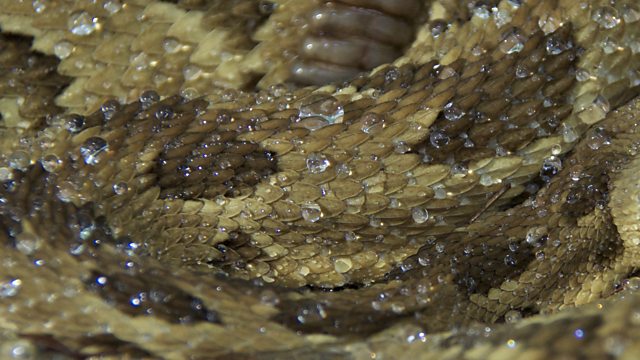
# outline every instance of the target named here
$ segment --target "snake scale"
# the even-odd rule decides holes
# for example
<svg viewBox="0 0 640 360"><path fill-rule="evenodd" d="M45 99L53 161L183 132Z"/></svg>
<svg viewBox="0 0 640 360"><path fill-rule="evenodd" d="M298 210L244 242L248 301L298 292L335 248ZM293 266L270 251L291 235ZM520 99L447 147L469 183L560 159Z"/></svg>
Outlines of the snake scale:
<svg viewBox="0 0 640 360"><path fill-rule="evenodd" d="M308 14L317 9L371 7L381 23L390 10L381 1L310 1L2 0L0 4L0 108L1 118L0 188L0 352L3 358L332 359L449 359L636 358L640 352L640 298L637 272L640 265L639 99L640 87L640 8L634 0L425 1L415 14L416 38L393 63L381 65L344 83L299 88L284 83L295 61L321 59L323 51L297 56L298 46L311 33ZM321 64L298 68L298 75L324 74Z"/></svg>

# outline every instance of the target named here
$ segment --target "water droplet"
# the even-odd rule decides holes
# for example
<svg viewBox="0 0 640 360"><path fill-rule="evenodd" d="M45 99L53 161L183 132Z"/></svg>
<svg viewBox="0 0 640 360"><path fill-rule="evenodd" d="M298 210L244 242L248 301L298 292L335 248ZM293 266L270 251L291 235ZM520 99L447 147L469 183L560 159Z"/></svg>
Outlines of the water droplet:
<svg viewBox="0 0 640 360"><path fill-rule="evenodd" d="M526 243L530 245L535 247L539 247L543 245L547 238L548 230L547 226L539 226L537 227L533 227L529 229L526 235L525 239Z"/></svg>
<svg viewBox="0 0 640 360"><path fill-rule="evenodd" d="M14 174L12 168L6 167L0 167L0 182L2 182L9 181L14 179Z"/></svg>
<svg viewBox="0 0 640 360"><path fill-rule="evenodd" d="M344 239L347 241L353 241L357 240L358 236L353 232L349 231L344 234Z"/></svg>
<svg viewBox="0 0 640 360"><path fill-rule="evenodd" d="M592 103L587 105L583 109L578 115L580 119L583 123L590 124L596 123L606 117L606 116L610 110L610 105L607 99L603 95L599 95L594 98Z"/></svg>
<svg viewBox="0 0 640 360"><path fill-rule="evenodd" d="M352 175L352 172L349 166L345 163L339 163L335 168L335 169L337 176L343 178Z"/></svg>
<svg viewBox="0 0 640 360"><path fill-rule="evenodd" d="M458 120L463 116L465 115L465 112L454 106L452 102L448 102L444 107L443 112L445 119L449 120L450 121L454 121Z"/></svg>
<svg viewBox="0 0 640 360"><path fill-rule="evenodd" d="M125 182L120 182L113 185L113 190L116 195L121 195L125 194L128 190L128 184Z"/></svg>
<svg viewBox="0 0 640 360"><path fill-rule="evenodd" d="M425 255L419 255L417 261L418 259L418 263L422 266L429 266L431 262L431 260Z"/></svg>
<svg viewBox="0 0 640 360"><path fill-rule="evenodd" d="M393 66L391 66L386 70L385 75L385 83L390 83L397 80L400 76L400 72L397 67Z"/></svg>
<svg viewBox="0 0 640 360"><path fill-rule="evenodd" d="M102 112L104 120L107 121L111 120L120 107L120 104L115 100L109 100L102 104L100 110Z"/></svg>
<svg viewBox="0 0 640 360"><path fill-rule="evenodd" d="M555 156L551 156L545 159L544 158L540 171L540 175L543 181L549 182L551 178L557 174L562 168L562 162L560 158Z"/></svg>
<svg viewBox="0 0 640 360"><path fill-rule="evenodd" d="M103 7L107 12L113 15L114 14L118 12L122 9L122 5L120 1L118 0L108 0L104 2Z"/></svg>
<svg viewBox="0 0 640 360"><path fill-rule="evenodd" d="M41 162L42 166L45 171L53 173L60 169L60 168L62 164L62 160L57 157L56 155L52 154L48 154L43 157L40 162Z"/></svg>
<svg viewBox="0 0 640 360"><path fill-rule="evenodd" d="M603 6L593 11L592 16L592 20L596 21L600 26L606 29L611 29L615 27L619 24L620 20L618 17L618 13L616 9L610 6Z"/></svg>
<svg viewBox="0 0 640 360"><path fill-rule="evenodd" d="M497 27L501 28L512 20L511 14L509 11L503 10L498 10L495 8L492 9L493 13L494 21L495 22Z"/></svg>
<svg viewBox="0 0 640 360"><path fill-rule="evenodd" d="M513 266L512 267L517 265L517 261L515 257L514 258L511 254L507 254L504 258L504 261L505 265L509 266Z"/></svg>
<svg viewBox="0 0 640 360"><path fill-rule="evenodd" d="M517 242L510 242L508 245L509 250L512 252L516 252L519 248L519 246Z"/></svg>
<svg viewBox="0 0 640 360"><path fill-rule="evenodd" d="M455 69L449 66L446 66L442 67L438 74L438 78L442 80L444 80L454 76L458 75Z"/></svg>
<svg viewBox="0 0 640 360"><path fill-rule="evenodd" d="M510 310L504 315L505 321L505 323L515 323L521 320L522 318L522 314L520 311L514 310Z"/></svg>
<svg viewBox="0 0 640 360"><path fill-rule="evenodd" d="M325 120L329 125L337 122L341 122L344 115L344 110L342 104L333 96L321 94L315 94L303 99L303 100L299 108L299 118L302 119L313 117L319 117Z"/></svg>
<svg viewBox="0 0 640 360"><path fill-rule="evenodd" d="M85 121L85 117L77 114L71 114L66 116L65 125L66 130L70 132L71 133L77 133L84 129Z"/></svg>
<svg viewBox="0 0 640 360"><path fill-rule="evenodd" d="M451 166L451 173L454 175L465 175L468 173L468 169L464 164L460 163L456 163Z"/></svg>
<svg viewBox="0 0 640 360"><path fill-rule="evenodd" d="M409 335L407 338L407 342L410 343L417 342L415 341L425 342L427 341L427 337L424 331L419 331L415 334Z"/></svg>
<svg viewBox="0 0 640 360"><path fill-rule="evenodd" d="M302 324L315 321L318 321L326 318L327 315L323 305L317 302L312 303L306 303L300 307L297 312L297 320Z"/></svg>
<svg viewBox="0 0 640 360"><path fill-rule="evenodd" d="M84 160L87 165L95 165L99 163L101 155L108 150L108 144L106 140L100 137L89 137L80 148L80 152Z"/></svg>
<svg viewBox="0 0 640 360"><path fill-rule="evenodd" d="M611 54L617 51L619 47L617 43L610 37L606 37L600 44L605 54Z"/></svg>
<svg viewBox="0 0 640 360"><path fill-rule="evenodd" d="M579 134L576 131L573 126L565 122L566 123L562 123L562 130L563 140L568 143L570 143L574 142L579 138Z"/></svg>
<svg viewBox="0 0 640 360"><path fill-rule="evenodd" d="M520 64L519 63L516 67L516 71L515 74L517 78L524 78L529 76L533 74L532 73L527 67L523 66Z"/></svg>
<svg viewBox="0 0 640 360"><path fill-rule="evenodd" d="M636 291L640 290L640 277L634 277L636 276L628 278L623 282L625 290Z"/></svg>
<svg viewBox="0 0 640 360"><path fill-rule="evenodd" d="M322 210L318 204L311 202L307 202L301 206L301 213L304 220L310 222L314 223L320 220L323 216Z"/></svg>
<svg viewBox="0 0 640 360"><path fill-rule="evenodd" d="M163 121L169 120L173 118L174 114L174 113L173 109L169 106L160 106L157 111L156 110L155 116L158 120Z"/></svg>
<svg viewBox="0 0 640 360"><path fill-rule="evenodd" d="M485 173L480 176L479 183L484 186L489 186L493 185L495 181L491 175Z"/></svg>
<svg viewBox="0 0 640 360"><path fill-rule="evenodd" d="M430 133L430 142L433 147L438 148L445 146L449 143L450 139L449 137L444 131L440 130L437 130Z"/></svg>
<svg viewBox="0 0 640 360"><path fill-rule="evenodd" d="M10 355L11 359L23 360L27 360L36 359L39 352L33 342L27 340L23 340L7 341L5 340L3 349L3 355ZM5 353L4 349L8 349Z"/></svg>
<svg viewBox="0 0 640 360"><path fill-rule="evenodd" d="M611 136L601 127L597 127L592 131L591 131L587 137L586 142L587 140L587 146L594 151L599 149L603 146L611 145Z"/></svg>
<svg viewBox="0 0 640 360"><path fill-rule="evenodd" d="M524 45L528 38L519 30L514 28L503 34L502 41L499 46L500 49L503 53L508 54L516 53L521 51L524 49Z"/></svg>
<svg viewBox="0 0 640 360"><path fill-rule="evenodd" d="M371 215L369 223L371 227L381 227L384 225L383 221L379 218Z"/></svg>
<svg viewBox="0 0 640 360"><path fill-rule="evenodd" d="M411 209L412 218L416 224L420 224L425 223L429 218L429 214L427 209L419 207L415 207Z"/></svg>
<svg viewBox="0 0 640 360"><path fill-rule="evenodd" d="M554 144L551 148L551 154L555 156L560 155L562 151L562 146L559 144Z"/></svg>
<svg viewBox="0 0 640 360"><path fill-rule="evenodd" d="M402 141L395 141L394 144L394 151L397 153L404 154L410 151L411 149L406 142Z"/></svg>
<svg viewBox="0 0 640 360"><path fill-rule="evenodd" d="M46 0L33 0L32 5L35 12L39 14L43 13L46 9Z"/></svg>
<svg viewBox="0 0 640 360"><path fill-rule="evenodd" d="M447 30L449 25L446 21L442 20L434 20L429 24L430 32L431 30L431 35L436 38L438 37Z"/></svg>
<svg viewBox="0 0 640 360"><path fill-rule="evenodd" d="M12 297L18 294L19 291L22 285L22 281L19 279L11 279L11 280L4 282L0 282L0 298L5 298Z"/></svg>
<svg viewBox="0 0 640 360"><path fill-rule="evenodd" d="M258 8L259 12L263 15L269 15L273 13L278 6L278 4L272 1L260 0L258 3Z"/></svg>
<svg viewBox="0 0 640 360"><path fill-rule="evenodd" d="M523 2L523 0L508 0L508 2L512 7L517 8L521 6Z"/></svg>
<svg viewBox="0 0 640 360"><path fill-rule="evenodd" d="M442 184L437 184L432 187L434 191L434 198L437 199L446 199L447 197L447 192Z"/></svg>
<svg viewBox="0 0 640 360"><path fill-rule="evenodd" d="M71 43L67 41L60 41L54 45L53 52L54 50L54 55L55 55L60 59L65 59L69 57L73 52L75 50L75 46Z"/></svg>
<svg viewBox="0 0 640 360"><path fill-rule="evenodd" d="M160 97L157 92L156 92L152 90L149 90L144 92L140 95L139 100L143 111L144 110L145 110L155 103L160 100Z"/></svg>
<svg viewBox="0 0 640 360"><path fill-rule="evenodd" d="M632 5L628 4L624 4L623 7L622 12L622 16L624 20L627 24L630 24L640 20L640 10L637 8L632 7Z"/></svg>
<svg viewBox="0 0 640 360"><path fill-rule="evenodd" d="M352 269L353 265L352 261L350 258L346 257L341 257L343 258L337 258L334 262L334 269L339 273L345 273Z"/></svg>
<svg viewBox="0 0 640 360"><path fill-rule="evenodd" d="M182 45L177 38L169 37L165 39L164 39L162 43L162 44L164 51L170 54L176 53L181 49Z"/></svg>
<svg viewBox="0 0 640 360"><path fill-rule="evenodd" d="M475 7L474 6L473 12L474 16L476 16L482 19L487 19L490 17L491 13L489 9L483 4Z"/></svg>
<svg viewBox="0 0 640 360"><path fill-rule="evenodd" d="M183 69L183 75L185 80L188 81L196 80L198 78L203 74L203 72L201 68L195 65L186 65Z"/></svg>
<svg viewBox="0 0 640 360"><path fill-rule="evenodd" d="M557 55L562 53L567 50L571 49L574 46L570 40L563 39L557 36L552 36L547 39L545 46L547 53L551 55Z"/></svg>
<svg viewBox="0 0 640 360"><path fill-rule="evenodd" d="M320 153L312 153L307 156L306 161L306 166L310 173L315 174L323 173L330 165L330 161L324 154Z"/></svg>
<svg viewBox="0 0 640 360"><path fill-rule="evenodd" d="M17 250L21 252L26 255L31 255L41 247L42 243L41 239L34 234L26 233L21 233L16 236L15 246Z"/></svg>
<svg viewBox="0 0 640 360"><path fill-rule="evenodd" d="M369 134L373 134L385 128L386 126L386 122L382 116L378 114L374 113L368 113L363 116L361 121L362 123L361 130L365 133Z"/></svg>
<svg viewBox="0 0 640 360"><path fill-rule="evenodd" d="M188 88L181 89L180 92L180 96L184 98L186 100L192 100L200 96L200 92L195 88L191 87L186 87Z"/></svg>
<svg viewBox="0 0 640 360"><path fill-rule="evenodd" d="M539 261L543 261L545 258L545 252L541 250L540 250L535 253L536 260L537 259Z"/></svg>
<svg viewBox="0 0 640 360"><path fill-rule="evenodd" d="M17 150L10 155L8 159L8 164L11 168L16 170L23 171L27 170L27 169L30 164L30 158L29 154L21 150Z"/></svg>
<svg viewBox="0 0 640 360"><path fill-rule="evenodd" d="M68 28L72 34L79 36L87 36L93 33L100 28L99 18L94 17L85 11L74 12L69 18L68 23Z"/></svg>
<svg viewBox="0 0 640 360"><path fill-rule="evenodd" d="M589 80L591 77L590 73L586 70L582 68L580 68L576 70L575 75L577 81L582 82Z"/></svg>
<svg viewBox="0 0 640 360"><path fill-rule="evenodd" d="M390 304L390 306L392 311L397 314L402 314L406 310L406 306L403 303L399 302L394 302Z"/></svg>

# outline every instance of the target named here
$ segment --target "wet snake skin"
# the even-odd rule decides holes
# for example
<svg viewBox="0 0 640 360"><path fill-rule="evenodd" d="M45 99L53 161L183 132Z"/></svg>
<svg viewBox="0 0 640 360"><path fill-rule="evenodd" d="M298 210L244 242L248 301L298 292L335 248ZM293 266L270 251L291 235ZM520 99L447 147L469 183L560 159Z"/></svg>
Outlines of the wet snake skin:
<svg viewBox="0 0 640 360"><path fill-rule="evenodd" d="M633 0L573 2L568 0L388 2L372 0L314 1L0 0L0 243L0 352L3 358L330 359L525 359L636 358L640 353L640 228L640 126L640 6ZM397 37L371 30L357 39L349 35L355 18L396 30ZM390 47L403 54L392 63L376 66ZM329 85L296 86L288 81L314 83L325 76L336 76ZM356 76L343 83L335 74Z"/></svg>

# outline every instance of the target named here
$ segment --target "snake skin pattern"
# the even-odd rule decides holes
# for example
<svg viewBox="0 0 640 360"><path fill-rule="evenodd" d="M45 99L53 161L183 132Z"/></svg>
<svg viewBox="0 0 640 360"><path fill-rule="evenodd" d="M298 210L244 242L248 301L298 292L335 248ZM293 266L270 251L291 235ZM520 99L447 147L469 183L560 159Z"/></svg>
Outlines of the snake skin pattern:
<svg viewBox="0 0 640 360"><path fill-rule="evenodd" d="M0 247L0 353L3 358L330 359L525 359L636 358L640 353L640 181L640 99L640 7L635 0L382 1L372 0L316 1L0 0ZM328 76L332 83L301 88L287 82L314 83ZM352 25L353 18L373 24L369 31ZM387 52L403 54L388 65Z"/></svg>

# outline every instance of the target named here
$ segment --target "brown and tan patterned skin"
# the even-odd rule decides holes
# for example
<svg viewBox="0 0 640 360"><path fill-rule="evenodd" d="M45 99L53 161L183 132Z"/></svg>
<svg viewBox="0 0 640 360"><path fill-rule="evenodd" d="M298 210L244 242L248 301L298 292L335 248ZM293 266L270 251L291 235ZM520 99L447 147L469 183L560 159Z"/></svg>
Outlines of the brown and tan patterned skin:
<svg viewBox="0 0 640 360"><path fill-rule="evenodd" d="M640 171L638 118L640 85L640 9L634 0L572 2L568 0L388 2L374 1L218 1L96 0L92 1L0 0L0 111L1 115L0 190L0 354L15 358L191 358L448 359L637 358L640 322L639 267ZM354 75L381 59L390 46L403 51L401 58L349 80L319 87L294 87L285 80L314 83L326 74ZM351 25L351 17L416 31L413 43ZM316 44L339 54L326 58ZM362 54L362 62L352 65L353 54ZM326 31L326 24L335 24L341 31Z"/></svg>

